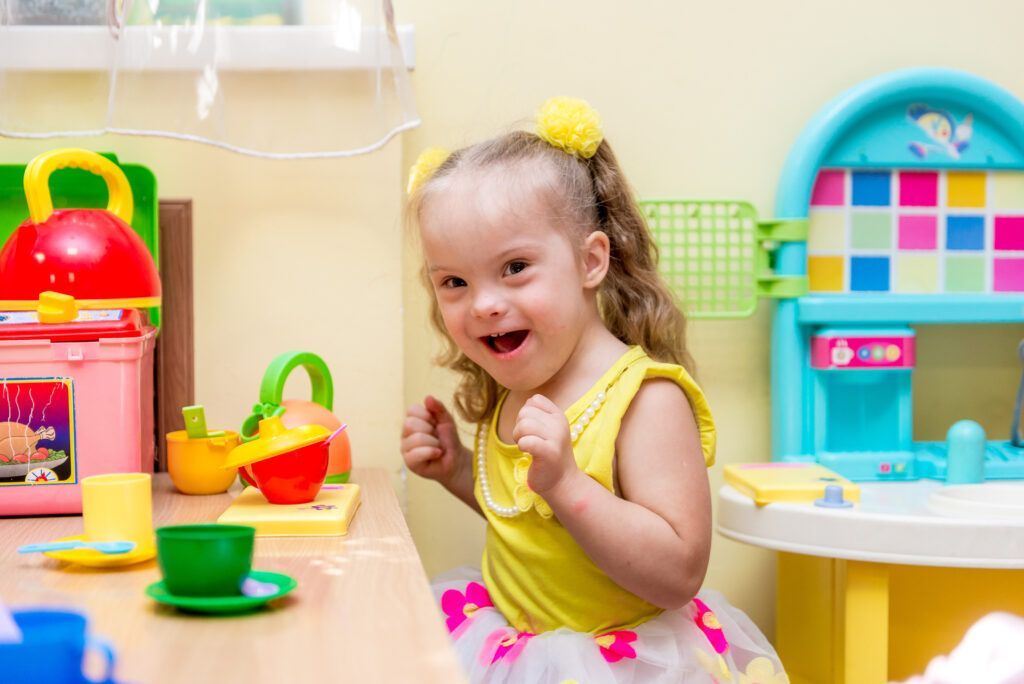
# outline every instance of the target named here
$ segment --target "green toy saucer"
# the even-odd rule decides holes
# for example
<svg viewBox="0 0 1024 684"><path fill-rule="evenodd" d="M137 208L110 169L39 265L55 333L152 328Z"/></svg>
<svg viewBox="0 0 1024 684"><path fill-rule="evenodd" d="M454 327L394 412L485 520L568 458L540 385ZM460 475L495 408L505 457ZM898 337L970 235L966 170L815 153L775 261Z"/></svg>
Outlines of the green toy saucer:
<svg viewBox="0 0 1024 684"><path fill-rule="evenodd" d="M173 606L183 611L216 614L237 613L253 610L292 591L297 585L296 580L284 574L269 572L252 571L248 576L255 580L276 585L278 589L272 594L264 596L251 596L195 597L174 595L168 591L163 581L155 582L146 588L145 593L159 603Z"/></svg>

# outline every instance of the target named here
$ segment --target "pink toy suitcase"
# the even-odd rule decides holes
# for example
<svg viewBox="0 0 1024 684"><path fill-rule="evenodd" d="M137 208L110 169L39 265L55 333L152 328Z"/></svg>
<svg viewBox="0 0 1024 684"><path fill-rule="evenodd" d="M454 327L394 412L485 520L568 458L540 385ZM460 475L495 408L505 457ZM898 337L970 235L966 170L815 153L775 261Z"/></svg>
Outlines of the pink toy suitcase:
<svg viewBox="0 0 1024 684"><path fill-rule="evenodd" d="M34 312L0 312L0 516L81 513L80 481L85 476L114 472L152 472L154 447L153 406L153 351L157 330L143 323L135 310L81 311L75 320L61 325L40 325Z"/></svg>

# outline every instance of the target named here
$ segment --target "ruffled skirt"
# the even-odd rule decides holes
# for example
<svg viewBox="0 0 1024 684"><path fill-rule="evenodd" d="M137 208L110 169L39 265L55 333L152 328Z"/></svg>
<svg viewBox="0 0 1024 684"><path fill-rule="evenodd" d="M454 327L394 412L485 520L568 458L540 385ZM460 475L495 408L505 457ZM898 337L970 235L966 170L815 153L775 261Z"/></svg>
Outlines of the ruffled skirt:
<svg viewBox="0 0 1024 684"><path fill-rule="evenodd" d="M692 602L678 610L667 611L632 629L597 635L575 632L564 628L536 635L517 631L493 605L478 570L461 569L436 578L432 587L442 610L460 660L471 684L523 683L530 684L595 684L695 682L750 684L788 684L788 679L774 649L744 612L732 606L716 591L702 591Z"/></svg>

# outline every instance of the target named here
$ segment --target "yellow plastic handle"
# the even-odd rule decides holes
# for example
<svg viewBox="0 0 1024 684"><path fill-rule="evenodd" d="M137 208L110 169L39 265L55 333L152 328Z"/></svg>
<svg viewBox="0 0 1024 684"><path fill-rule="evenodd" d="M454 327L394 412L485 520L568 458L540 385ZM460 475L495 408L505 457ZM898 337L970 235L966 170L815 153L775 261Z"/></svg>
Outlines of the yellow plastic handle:
<svg viewBox="0 0 1024 684"><path fill-rule="evenodd" d="M52 198L49 187L49 177L54 171L65 168L79 168L101 176L106 182L109 195L107 210L117 216L130 225L133 214L133 197L130 185L123 171L115 164L106 158L89 150L74 148L64 148L41 154L31 161L25 170L24 187L31 220L37 224L45 222L53 212Z"/></svg>

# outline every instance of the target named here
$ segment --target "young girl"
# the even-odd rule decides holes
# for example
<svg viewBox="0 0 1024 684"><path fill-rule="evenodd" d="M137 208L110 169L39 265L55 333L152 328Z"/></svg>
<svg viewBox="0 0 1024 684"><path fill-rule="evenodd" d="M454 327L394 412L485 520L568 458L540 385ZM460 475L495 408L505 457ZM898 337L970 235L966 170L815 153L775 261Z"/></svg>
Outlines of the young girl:
<svg viewBox="0 0 1024 684"><path fill-rule="evenodd" d="M433 396L408 411L402 433L402 456L412 472L437 481L488 520L482 573L439 582L434 588L470 682L580 683L629 682L725 682L782 684L788 681L772 647L748 618L717 594L700 591L710 553L711 519L707 468L714 459L715 431L705 397L685 369L684 319L658 275L653 243L595 113L585 102L557 97L542 107L536 133L516 132L445 155L435 149L420 157L410 179L410 217L418 225L425 256L424 272L434 293L432 319L450 345L442 362L463 376L453 400L460 416L478 426L470 448L461 445L452 414Z"/></svg>

